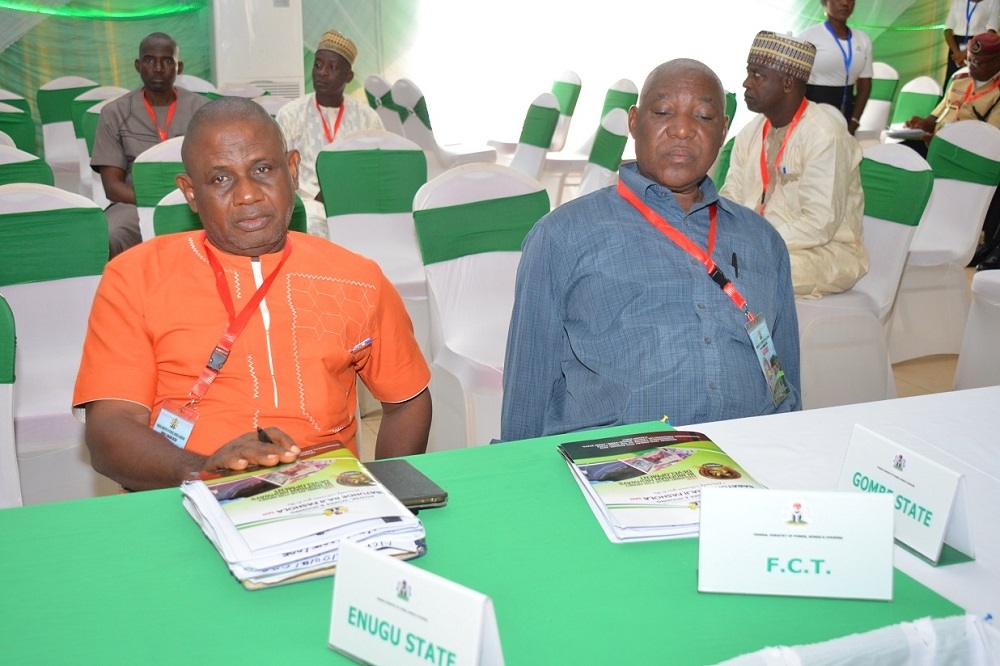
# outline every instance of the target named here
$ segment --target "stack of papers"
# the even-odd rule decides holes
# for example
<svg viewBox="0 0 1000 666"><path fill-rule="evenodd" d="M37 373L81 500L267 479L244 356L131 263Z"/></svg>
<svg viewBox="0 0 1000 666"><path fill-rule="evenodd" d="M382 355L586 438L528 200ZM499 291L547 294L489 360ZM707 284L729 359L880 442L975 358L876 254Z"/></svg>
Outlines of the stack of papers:
<svg viewBox="0 0 1000 666"><path fill-rule="evenodd" d="M646 433L632 436L566 443L558 447L608 538L616 543L697 535L699 529L701 488L707 485L737 488L758 488L763 487L702 433L677 431Z"/></svg>
<svg viewBox="0 0 1000 666"><path fill-rule="evenodd" d="M422 523L370 474L355 457L339 446L285 465L185 483L181 488L184 506L225 560L234 576L246 587L251 589L333 574L341 540L348 539L403 559L417 557L425 552L425 533Z"/></svg>

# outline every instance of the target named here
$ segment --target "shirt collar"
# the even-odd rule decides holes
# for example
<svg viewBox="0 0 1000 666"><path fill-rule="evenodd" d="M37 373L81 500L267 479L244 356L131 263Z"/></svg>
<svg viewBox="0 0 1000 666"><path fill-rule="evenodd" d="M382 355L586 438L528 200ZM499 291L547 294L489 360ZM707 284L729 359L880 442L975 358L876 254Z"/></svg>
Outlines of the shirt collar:
<svg viewBox="0 0 1000 666"><path fill-rule="evenodd" d="M669 206L679 208L673 193L667 188L647 178L639 173L637 163L631 162L620 166L619 177L629 188L644 200L648 200L649 196L654 196L659 200L664 193ZM714 203L718 203L720 207L728 213L732 214L732 202L720 197L717 189L711 177L707 176L698 184L703 196L702 201L694 204L688 214L692 214Z"/></svg>

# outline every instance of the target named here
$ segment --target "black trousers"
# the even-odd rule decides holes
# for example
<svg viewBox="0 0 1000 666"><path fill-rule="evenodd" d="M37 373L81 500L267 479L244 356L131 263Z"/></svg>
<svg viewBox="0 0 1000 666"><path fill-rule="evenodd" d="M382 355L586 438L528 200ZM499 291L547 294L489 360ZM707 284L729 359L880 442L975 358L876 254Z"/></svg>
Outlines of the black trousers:
<svg viewBox="0 0 1000 666"><path fill-rule="evenodd" d="M816 103L824 103L829 104L840 110L848 122L853 116L853 112L855 99L854 86L820 86L807 84L806 89L806 98ZM847 94L845 102L845 88L847 88Z"/></svg>

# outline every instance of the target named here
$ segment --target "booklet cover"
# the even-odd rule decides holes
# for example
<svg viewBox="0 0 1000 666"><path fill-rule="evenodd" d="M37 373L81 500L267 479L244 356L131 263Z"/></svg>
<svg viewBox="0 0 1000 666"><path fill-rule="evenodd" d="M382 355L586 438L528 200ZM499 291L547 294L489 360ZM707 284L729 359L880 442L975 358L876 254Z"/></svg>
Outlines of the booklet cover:
<svg viewBox="0 0 1000 666"><path fill-rule="evenodd" d="M265 584L293 579L315 572L332 573L340 541L346 538L403 558L419 556L425 551L423 526L413 514L366 470L362 463L347 450L338 446L310 452L292 463L269 468L261 468L187 483L182 486L185 507L222 555L236 577L242 582Z"/></svg>
<svg viewBox="0 0 1000 666"><path fill-rule="evenodd" d="M656 539L698 534L701 488L706 485L740 488L761 488L760 484L703 434L689 431L647 433L629 436L565 443L558 447L609 538L615 542Z"/></svg>

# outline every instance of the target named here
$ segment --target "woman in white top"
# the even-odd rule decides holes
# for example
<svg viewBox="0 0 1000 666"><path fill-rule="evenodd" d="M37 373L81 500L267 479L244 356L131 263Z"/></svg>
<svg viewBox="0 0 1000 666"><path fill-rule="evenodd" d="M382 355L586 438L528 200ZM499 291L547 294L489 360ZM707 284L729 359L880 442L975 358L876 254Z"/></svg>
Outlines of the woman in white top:
<svg viewBox="0 0 1000 666"><path fill-rule="evenodd" d="M847 21L853 12L856 0L820 0L826 12L827 20L802 32L799 37L816 45L817 53L806 91L806 97L813 102L831 104L840 110L848 121L848 129L853 134L859 125L858 121L868 100L871 90L872 66L872 47L870 39L863 31L853 30L847 26Z"/></svg>

